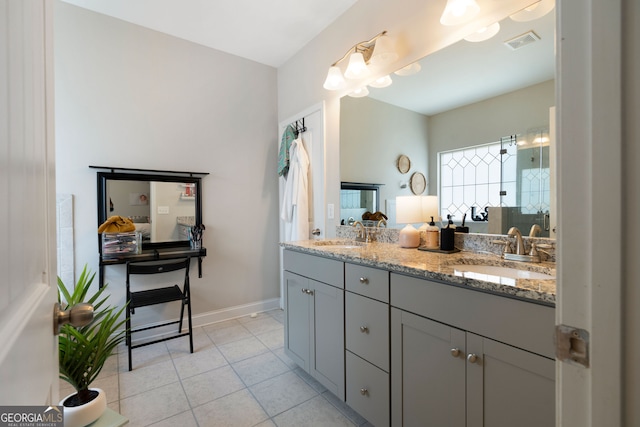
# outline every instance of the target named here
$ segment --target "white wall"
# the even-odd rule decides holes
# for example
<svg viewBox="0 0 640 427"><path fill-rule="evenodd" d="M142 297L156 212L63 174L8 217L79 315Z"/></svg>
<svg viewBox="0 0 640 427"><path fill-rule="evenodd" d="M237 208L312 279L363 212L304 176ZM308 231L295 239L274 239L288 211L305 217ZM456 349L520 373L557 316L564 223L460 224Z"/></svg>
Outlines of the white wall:
<svg viewBox="0 0 640 427"><path fill-rule="evenodd" d="M203 261L203 278L197 279L196 269L192 269L193 309L198 314L279 297L277 214L277 128L276 69L191 43L57 1L55 11L56 152L57 192L75 195L75 242L77 271L87 264L96 272L98 265L96 194L96 172L88 165L101 165L166 170L186 170L211 173L203 181L203 223L207 226L203 241L209 255ZM106 279L114 293L124 292L123 266L108 267Z"/></svg>

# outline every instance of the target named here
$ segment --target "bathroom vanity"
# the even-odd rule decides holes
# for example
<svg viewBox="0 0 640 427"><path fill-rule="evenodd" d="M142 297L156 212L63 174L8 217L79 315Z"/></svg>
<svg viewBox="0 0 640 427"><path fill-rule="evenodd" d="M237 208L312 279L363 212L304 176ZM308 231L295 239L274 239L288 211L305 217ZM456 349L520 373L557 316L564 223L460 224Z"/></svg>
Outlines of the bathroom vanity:
<svg viewBox="0 0 640 427"><path fill-rule="evenodd" d="M555 319L555 269L553 264L506 263L496 256L464 252L448 255L399 248L396 244L376 243L360 245L341 242L305 241L284 244L285 352L290 358L375 426L534 426L553 425L555 418L555 369L553 336ZM519 272L517 278L465 272L464 265L508 267Z"/></svg>

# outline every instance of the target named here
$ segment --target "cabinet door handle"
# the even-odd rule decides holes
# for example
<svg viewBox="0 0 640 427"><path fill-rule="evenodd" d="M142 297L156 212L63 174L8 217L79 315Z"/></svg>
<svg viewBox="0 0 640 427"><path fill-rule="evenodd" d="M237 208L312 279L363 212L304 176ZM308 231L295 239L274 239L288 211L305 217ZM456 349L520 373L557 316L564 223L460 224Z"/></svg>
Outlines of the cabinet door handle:
<svg viewBox="0 0 640 427"><path fill-rule="evenodd" d="M303 288L301 289L302 293L306 293L304 294L308 293L308 289Z"/></svg>
<svg viewBox="0 0 640 427"><path fill-rule="evenodd" d="M460 354L460 349L456 348L452 348L450 351L452 356L454 357L458 357Z"/></svg>
<svg viewBox="0 0 640 427"><path fill-rule="evenodd" d="M361 388L360 390L360 394L364 396L367 395L368 395L368 389L366 388Z"/></svg>
<svg viewBox="0 0 640 427"><path fill-rule="evenodd" d="M368 327L366 326L361 326L360 329L361 332L364 333L368 333L369 331Z"/></svg>
<svg viewBox="0 0 640 427"><path fill-rule="evenodd" d="M472 353L467 356L467 360L471 363L476 363L478 360L478 356L475 354Z"/></svg>
<svg viewBox="0 0 640 427"><path fill-rule="evenodd" d="M312 295L314 294L314 291L310 289L307 289L306 292L307 294Z"/></svg>
<svg viewBox="0 0 640 427"><path fill-rule="evenodd" d="M369 282L368 278L364 277L360 277L359 279L360 283L364 284L368 284Z"/></svg>

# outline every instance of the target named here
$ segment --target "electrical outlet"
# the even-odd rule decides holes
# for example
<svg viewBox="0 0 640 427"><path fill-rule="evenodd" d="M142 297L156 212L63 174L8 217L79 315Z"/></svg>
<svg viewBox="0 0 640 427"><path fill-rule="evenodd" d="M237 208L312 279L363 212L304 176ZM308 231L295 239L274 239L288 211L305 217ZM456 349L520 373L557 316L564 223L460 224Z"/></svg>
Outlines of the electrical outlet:
<svg viewBox="0 0 640 427"><path fill-rule="evenodd" d="M158 206L157 209L157 213L160 214L169 214L169 206Z"/></svg>
<svg viewBox="0 0 640 427"><path fill-rule="evenodd" d="M328 219L334 219L335 214L334 209L334 204L328 204L327 207L327 215Z"/></svg>

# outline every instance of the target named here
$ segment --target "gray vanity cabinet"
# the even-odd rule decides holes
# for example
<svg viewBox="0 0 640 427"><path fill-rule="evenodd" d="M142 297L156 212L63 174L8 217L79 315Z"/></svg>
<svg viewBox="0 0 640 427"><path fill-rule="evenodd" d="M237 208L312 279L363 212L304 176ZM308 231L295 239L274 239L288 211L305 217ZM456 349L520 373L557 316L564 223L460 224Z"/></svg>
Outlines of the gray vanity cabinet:
<svg viewBox="0 0 640 427"><path fill-rule="evenodd" d="M290 251L284 251L284 285L285 320L285 353L294 361L330 391L340 398L345 400L344 325L344 263L337 261Z"/></svg>
<svg viewBox="0 0 640 427"><path fill-rule="evenodd" d="M505 427L509 426L530 427L553 426L555 418L555 364L553 358L553 334L554 312L552 308L491 295L430 281L391 274L391 316L392 426L417 426L436 425L476 427Z"/></svg>
<svg viewBox="0 0 640 427"><path fill-rule="evenodd" d="M346 403L377 427L389 426L390 420L390 357L389 300L389 272L369 267L345 263L345 286L346 290L345 305L346 375Z"/></svg>

